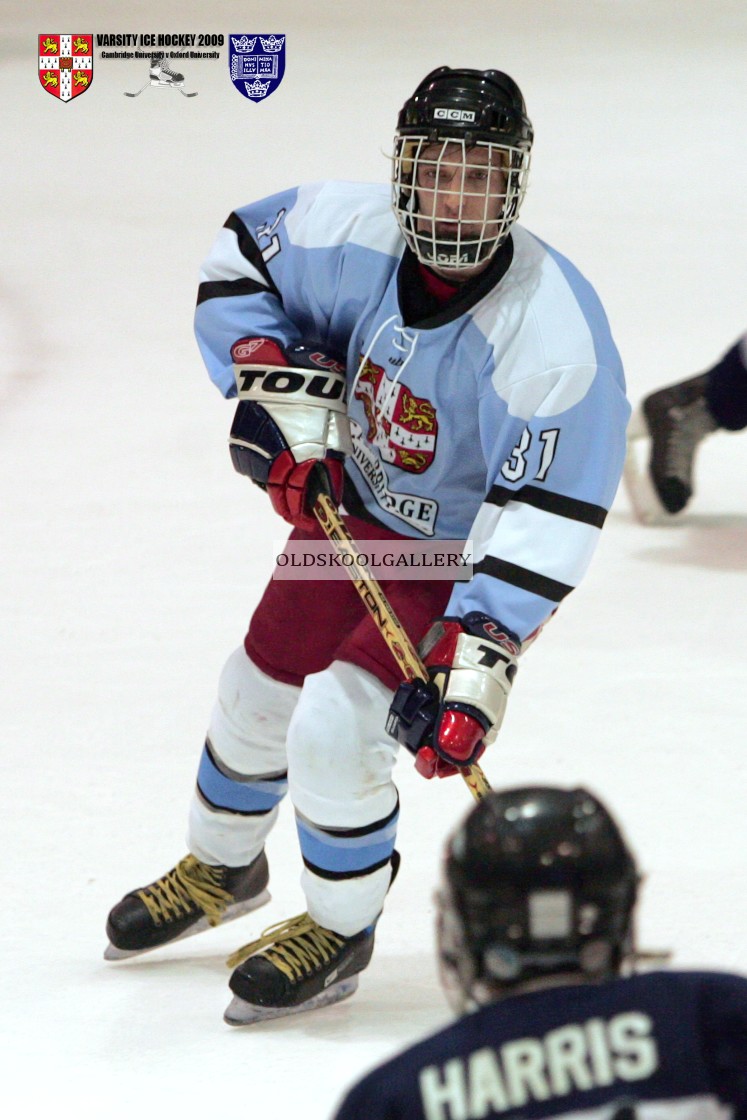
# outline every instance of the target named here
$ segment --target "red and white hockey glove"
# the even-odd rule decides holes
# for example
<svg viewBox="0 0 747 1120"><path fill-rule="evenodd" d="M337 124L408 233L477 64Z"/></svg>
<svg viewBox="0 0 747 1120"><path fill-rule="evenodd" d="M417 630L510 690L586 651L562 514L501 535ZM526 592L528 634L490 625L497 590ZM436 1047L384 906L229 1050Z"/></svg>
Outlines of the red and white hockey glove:
<svg viewBox="0 0 747 1120"><path fill-rule="evenodd" d="M449 776L474 763L495 738L501 725L522 646L516 635L488 616L473 611L462 619L446 618L436 620L421 643L420 651L429 674L429 681L403 682L395 694L389 712L387 731L416 756L416 770L427 778Z"/></svg>
<svg viewBox="0 0 747 1120"><path fill-rule="evenodd" d="M228 441L234 467L268 492L274 509L289 523L306 530L314 529L317 523L311 509L318 488L316 466L322 463L326 476L326 490L337 505L342 497L345 454L351 450L346 404L345 361L329 354L319 345L302 341L286 347L271 338L242 338L231 347L239 401Z"/></svg>

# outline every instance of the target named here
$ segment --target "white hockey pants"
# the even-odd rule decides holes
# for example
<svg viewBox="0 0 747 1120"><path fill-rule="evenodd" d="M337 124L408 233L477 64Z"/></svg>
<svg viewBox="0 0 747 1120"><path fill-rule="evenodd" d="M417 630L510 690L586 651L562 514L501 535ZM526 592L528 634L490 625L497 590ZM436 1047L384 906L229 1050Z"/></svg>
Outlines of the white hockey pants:
<svg viewBox="0 0 747 1120"><path fill-rule="evenodd" d="M306 677L302 689L267 677L249 658L242 646L231 655L222 673L190 811L188 841L190 851L207 863L244 866L258 855L276 819L280 801L289 788L294 808L304 868L301 881L310 915L322 925L348 937L373 923L382 908L390 880L398 813L398 796L391 776L398 746L383 730L392 693L370 673L347 662L337 661L321 672Z"/></svg>

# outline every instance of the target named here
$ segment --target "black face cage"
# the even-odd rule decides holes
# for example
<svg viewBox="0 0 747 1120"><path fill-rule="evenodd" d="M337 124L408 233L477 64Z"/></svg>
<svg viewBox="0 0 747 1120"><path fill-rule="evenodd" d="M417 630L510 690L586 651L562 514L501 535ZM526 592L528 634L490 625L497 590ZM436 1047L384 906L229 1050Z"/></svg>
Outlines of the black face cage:
<svg viewBox="0 0 747 1120"><path fill-rule="evenodd" d="M395 134L392 174L392 206L405 241L422 264L452 271L471 270L489 260L506 239L518 215L525 194L530 164L530 144L518 145L442 135L423 134Z"/></svg>

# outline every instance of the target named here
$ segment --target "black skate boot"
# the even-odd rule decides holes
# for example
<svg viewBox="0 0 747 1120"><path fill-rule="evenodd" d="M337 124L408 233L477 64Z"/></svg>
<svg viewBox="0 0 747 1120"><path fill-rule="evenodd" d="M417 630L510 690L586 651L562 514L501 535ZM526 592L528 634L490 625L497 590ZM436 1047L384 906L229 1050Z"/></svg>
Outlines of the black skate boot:
<svg viewBox="0 0 747 1120"><path fill-rule="evenodd" d="M150 73L150 81L151 85L170 86L178 86L184 84L184 75L171 69L165 59L165 55L162 53L153 56L151 60Z"/></svg>
<svg viewBox="0 0 747 1120"><path fill-rule="evenodd" d="M322 927L306 913L268 928L259 939L238 950L226 963L235 969L228 984L235 996L223 1016L228 1024L238 1026L297 1013L335 1003L352 995L358 986L358 973L367 967L373 952L375 926L371 926L352 937L345 937Z"/></svg>
<svg viewBox="0 0 747 1120"><path fill-rule="evenodd" d="M238 917L265 904L271 899L267 887L269 875L266 855L262 852L250 865L235 868L205 864L192 855L185 857L171 871L146 887L130 892L110 912L106 928L110 943L103 956L108 960L117 960L143 953Z"/></svg>
<svg viewBox="0 0 747 1120"><path fill-rule="evenodd" d="M686 381L667 387L647 396L631 419L628 429L628 451L625 467L625 480L635 512L642 521L650 523L666 520L684 509L693 494L693 467L698 444L719 427L708 407L706 395L708 375L702 374ZM646 440L647 465L640 463L638 456L637 440Z"/></svg>

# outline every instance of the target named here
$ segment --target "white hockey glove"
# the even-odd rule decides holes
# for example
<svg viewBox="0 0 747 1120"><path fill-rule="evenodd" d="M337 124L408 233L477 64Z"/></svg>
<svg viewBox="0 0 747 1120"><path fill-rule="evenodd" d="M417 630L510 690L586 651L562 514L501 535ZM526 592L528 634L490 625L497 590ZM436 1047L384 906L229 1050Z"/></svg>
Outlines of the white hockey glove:
<svg viewBox="0 0 747 1120"><path fill-rule="evenodd" d="M231 347L239 401L228 441L234 467L268 492L274 508L287 522L311 532L317 524L311 508L318 486L315 468L321 462L325 473L326 490L337 505L341 501L344 475L344 457L351 449L346 403L345 363L316 344L304 341L285 347L267 337L241 338Z"/></svg>
<svg viewBox="0 0 747 1120"><path fill-rule="evenodd" d="M479 612L471 612L462 619L446 618L436 620L422 641L420 649L430 680L405 682L399 686L390 708L387 731L416 756L416 769L426 778L449 776L474 763L496 737L502 722L521 650L519 638L500 623Z"/></svg>

